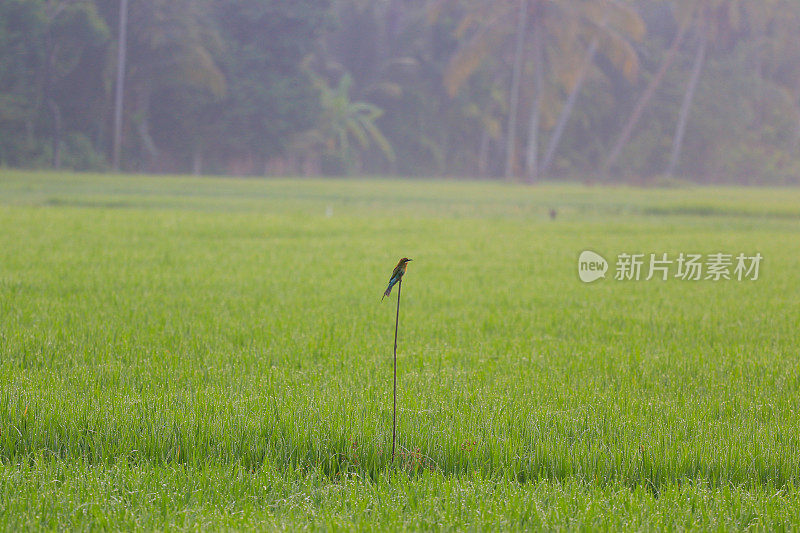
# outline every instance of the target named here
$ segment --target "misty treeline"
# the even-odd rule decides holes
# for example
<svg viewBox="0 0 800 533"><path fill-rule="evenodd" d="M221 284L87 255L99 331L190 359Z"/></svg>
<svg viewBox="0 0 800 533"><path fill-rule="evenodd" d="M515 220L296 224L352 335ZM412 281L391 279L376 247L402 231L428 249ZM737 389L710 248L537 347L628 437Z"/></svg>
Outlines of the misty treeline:
<svg viewBox="0 0 800 533"><path fill-rule="evenodd" d="M86 170L254 175L379 174L483 176L525 180L586 177L643 181L675 175L706 182L797 183L800 175L800 2L795 0L0 0L0 166Z"/></svg>

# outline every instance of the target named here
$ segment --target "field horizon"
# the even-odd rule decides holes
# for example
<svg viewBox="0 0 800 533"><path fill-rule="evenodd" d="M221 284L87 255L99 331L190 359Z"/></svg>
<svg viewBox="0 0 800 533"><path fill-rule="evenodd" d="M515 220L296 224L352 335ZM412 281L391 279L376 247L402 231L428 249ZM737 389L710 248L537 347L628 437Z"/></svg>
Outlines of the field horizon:
<svg viewBox="0 0 800 533"><path fill-rule="evenodd" d="M800 526L799 300L800 189L714 186L659 188L548 183L532 185L457 180L162 177L43 173L0 170L0 440L0 529L345 529L349 530L730 529L792 530ZM391 465L391 370L395 301L379 301L392 267L403 256L414 258L404 279L398 350L399 458ZM681 280L674 271L679 254L711 255L731 254L730 279ZM671 260L668 279L615 280L615 262L623 254L667 255ZM611 263L605 279L582 284L577 259L583 250L595 251ZM733 268L737 254L763 257L758 278L737 280Z"/></svg>

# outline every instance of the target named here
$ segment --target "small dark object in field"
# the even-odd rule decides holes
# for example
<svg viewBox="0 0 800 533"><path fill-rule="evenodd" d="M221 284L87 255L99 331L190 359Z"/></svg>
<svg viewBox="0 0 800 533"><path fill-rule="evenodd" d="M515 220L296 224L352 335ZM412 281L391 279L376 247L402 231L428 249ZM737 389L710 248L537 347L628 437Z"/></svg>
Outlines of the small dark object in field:
<svg viewBox="0 0 800 533"><path fill-rule="evenodd" d="M551 219L551 220L555 220L558 214L556 209L555 208L551 208L549 211L549 215Z"/></svg>

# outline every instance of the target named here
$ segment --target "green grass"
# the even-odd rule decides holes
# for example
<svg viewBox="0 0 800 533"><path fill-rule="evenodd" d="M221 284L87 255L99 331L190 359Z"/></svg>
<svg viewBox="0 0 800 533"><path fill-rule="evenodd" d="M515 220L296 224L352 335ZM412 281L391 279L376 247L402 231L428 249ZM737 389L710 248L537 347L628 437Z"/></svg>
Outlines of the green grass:
<svg viewBox="0 0 800 533"><path fill-rule="evenodd" d="M394 529L797 529L800 515L800 307L797 296L800 267L800 190L786 189L700 188L676 189L364 180L243 180L0 173L0 529L38 529ZM587 286L577 279L576 257L588 248L613 260L620 252L759 252L765 257L759 281L601 281ZM405 277L399 344L399 460L391 466L391 358L395 304L379 300L394 263L404 254L415 259Z"/></svg>

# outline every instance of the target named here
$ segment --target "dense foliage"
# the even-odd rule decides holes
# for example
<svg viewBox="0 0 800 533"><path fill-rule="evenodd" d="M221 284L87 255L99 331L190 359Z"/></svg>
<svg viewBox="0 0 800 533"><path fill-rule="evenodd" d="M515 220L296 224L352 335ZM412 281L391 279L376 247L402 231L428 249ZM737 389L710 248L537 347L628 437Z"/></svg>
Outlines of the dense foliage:
<svg viewBox="0 0 800 533"><path fill-rule="evenodd" d="M115 88L121 80L119 166L126 171L241 174L329 174L352 173L495 176L529 180L587 175L636 181L674 174L704 181L796 183L800 172L800 4L793 0L343 0L132 0L123 13L124 0L0 0L0 166L100 169L114 165ZM125 52L124 77L116 78L121 43ZM120 19L123 14L128 38L120 42Z"/></svg>

